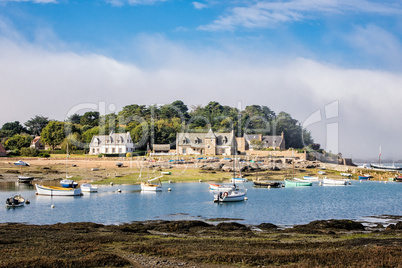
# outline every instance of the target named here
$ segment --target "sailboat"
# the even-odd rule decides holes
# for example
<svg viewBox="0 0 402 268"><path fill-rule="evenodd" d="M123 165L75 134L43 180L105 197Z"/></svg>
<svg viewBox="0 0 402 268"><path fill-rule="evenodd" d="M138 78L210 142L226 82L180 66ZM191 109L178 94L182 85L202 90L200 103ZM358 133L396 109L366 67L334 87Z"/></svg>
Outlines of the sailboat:
<svg viewBox="0 0 402 268"><path fill-rule="evenodd" d="M152 179L149 179L149 161L148 163L148 178L146 182L142 182L141 185L141 191L162 191L162 184L160 179L164 176L163 175ZM156 181L157 181L157 184L151 182ZM141 177L141 173L140 171L140 175Z"/></svg>
<svg viewBox="0 0 402 268"><path fill-rule="evenodd" d="M244 187L243 181L242 180L243 188L243 189L237 189L236 182L238 180L234 179L236 180L232 180L234 188L236 189L232 190L224 191L219 190L215 195L214 193L214 202L233 202L244 201L246 197L247 190ZM236 178L236 165L237 157L234 157L233 166L233 178ZM235 139L234 130L232 133L233 139L232 141L234 146L235 156L237 156L237 148Z"/></svg>
<svg viewBox="0 0 402 268"><path fill-rule="evenodd" d="M33 179L34 181L34 177L27 176L23 176L23 172L22 167L25 166L30 166L29 163L21 161L21 160L18 161L13 164L21 167L21 174L22 175L18 176L18 182L23 183L28 183L32 182Z"/></svg>
<svg viewBox="0 0 402 268"><path fill-rule="evenodd" d="M69 154L68 145L68 141L67 143L67 147L66 154L67 152L66 159L66 179L61 180L60 183L62 187L69 188L76 188L78 185L78 183L73 180L71 180L72 176L68 176L68 158Z"/></svg>
<svg viewBox="0 0 402 268"><path fill-rule="evenodd" d="M94 186L93 185L88 183L83 183L85 184L81 184L80 187L82 192L98 192L98 187ZM87 162L88 158L86 153L86 158L85 175L85 182L87 179Z"/></svg>
<svg viewBox="0 0 402 268"><path fill-rule="evenodd" d="M312 182L308 180L300 179L294 177L294 159L292 159L292 178L290 179L284 179L285 183L285 187L290 187L307 186L312 186ZM293 150L292 152L292 158L293 156Z"/></svg>
<svg viewBox="0 0 402 268"><path fill-rule="evenodd" d="M375 169L379 169L395 171L402 170L402 167L396 167L393 163L392 167L391 165L385 165L381 164L381 147L380 145L379 152L379 161L378 165L376 164L370 164L370 168L371 167Z"/></svg>

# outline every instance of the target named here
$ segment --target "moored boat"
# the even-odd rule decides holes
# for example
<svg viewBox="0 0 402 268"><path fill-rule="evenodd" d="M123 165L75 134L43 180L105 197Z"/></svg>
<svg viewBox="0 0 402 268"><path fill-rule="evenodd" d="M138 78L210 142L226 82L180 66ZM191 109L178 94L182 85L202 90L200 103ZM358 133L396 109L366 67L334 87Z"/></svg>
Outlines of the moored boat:
<svg viewBox="0 0 402 268"><path fill-rule="evenodd" d="M264 181L254 181L254 186L259 187L265 187L278 188L282 187L282 183L280 182Z"/></svg>
<svg viewBox="0 0 402 268"><path fill-rule="evenodd" d="M291 187L308 186L312 186L312 182L306 181L295 180L286 179L284 180L285 182L285 187Z"/></svg>
<svg viewBox="0 0 402 268"><path fill-rule="evenodd" d="M19 207L24 206L25 202L25 200L21 195L17 194L15 194L6 199L6 207L9 208Z"/></svg>
<svg viewBox="0 0 402 268"><path fill-rule="evenodd" d="M337 179L323 178L322 184L323 183L325 185L347 185L349 182L349 180L343 179Z"/></svg>
<svg viewBox="0 0 402 268"><path fill-rule="evenodd" d="M29 183L33 181L34 179L34 177L26 176L18 176L18 182L23 183Z"/></svg>
<svg viewBox="0 0 402 268"><path fill-rule="evenodd" d="M162 184L160 178L162 178L162 176L160 176L153 179L149 180L146 182L141 183L141 190L144 191L162 191ZM154 181L156 181L154 180L158 180L158 184L154 184L150 182Z"/></svg>
<svg viewBox="0 0 402 268"><path fill-rule="evenodd" d="M346 177L352 177L352 174L348 173L340 173L341 176Z"/></svg>
<svg viewBox="0 0 402 268"><path fill-rule="evenodd" d="M77 196L81 195L81 189L79 188L69 188L53 186L47 186L35 184L37 192L38 195L59 196Z"/></svg>
<svg viewBox="0 0 402 268"><path fill-rule="evenodd" d="M212 191L221 191L225 192L226 191L237 190L237 187L231 184L230 185L226 184L227 185L223 184L219 184L209 183L209 189Z"/></svg>
<svg viewBox="0 0 402 268"><path fill-rule="evenodd" d="M76 188L78 185L78 183L73 180L68 179L64 179L60 181L61 186L67 188Z"/></svg>
<svg viewBox="0 0 402 268"><path fill-rule="evenodd" d="M214 196L214 202L235 202L244 201L246 196L246 190L234 190L236 191L231 190L226 192L220 191L216 194Z"/></svg>
<svg viewBox="0 0 402 268"><path fill-rule="evenodd" d="M82 192L98 192L98 187L94 186L90 184L82 184L80 187Z"/></svg>
<svg viewBox="0 0 402 268"><path fill-rule="evenodd" d="M370 176L359 176L359 180L369 180L370 178Z"/></svg>
<svg viewBox="0 0 402 268"><path fill-rule="evenodd" d="M321 175L325 175L327 173L325 171L319 170L321 171L316 172Z"/></svg>
<svg viewBox="0 0 402 268"><path fill-rule="evenodd" d="M234 177L229 180L233 183L237 183L248 182L248 179L246 178L240 178Z"/></svg>
<svg viewBox="0 0 402 268"><path fill-rule="evenodd" d="M303 179L307 181L318 181L319 179L319 177L313 176L303 176Z"/></svg>

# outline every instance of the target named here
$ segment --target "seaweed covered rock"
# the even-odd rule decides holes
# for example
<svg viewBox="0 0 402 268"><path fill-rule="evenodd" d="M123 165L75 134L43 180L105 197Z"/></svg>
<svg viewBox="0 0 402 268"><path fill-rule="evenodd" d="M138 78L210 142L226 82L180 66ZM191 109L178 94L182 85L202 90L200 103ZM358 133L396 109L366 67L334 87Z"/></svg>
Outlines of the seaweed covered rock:
<svg viewBox="0 0 402 268"><path fill-rule="evenodd" d="M186 233L191 231L196 228L206 228L213 227L213 225L211 225L205 222L201 221L163 221L156 223L147 225L148 228L151 229L162 232L171 232Z"/></svg>
<svg viewBox="0 0 402 268"><path fill-rule="evenodd" d="M297 225L292 228L293 231L307 233L317 233L324 232L332 230L361 231L365 229L363 225L361 223L350 220L336 220L332 219L330 220L320 220L311 222L305 225Z"/></svg>
<svg viewBox="0 0 402 268"><path fill-rule="evenodd" d="M277 230L278 228L278 226L274 224L270 223L260 223L262 224L255 226L258 228L264 230Z"/></svg>
<svg viewBox="0 0 402 268"><path fill-rule="evenodd" d="M402 221L397 222L399 223L394 224L390 224L387 228L387 230L402 230Z"/></svg>
<svg viewBox="0 0 402 268"><path fill-rule="evenodd" d="M234 222L221 222L223 223L219 223L216 227L218 230L229 231L246 230L251 230L245 225Z"/></svg>

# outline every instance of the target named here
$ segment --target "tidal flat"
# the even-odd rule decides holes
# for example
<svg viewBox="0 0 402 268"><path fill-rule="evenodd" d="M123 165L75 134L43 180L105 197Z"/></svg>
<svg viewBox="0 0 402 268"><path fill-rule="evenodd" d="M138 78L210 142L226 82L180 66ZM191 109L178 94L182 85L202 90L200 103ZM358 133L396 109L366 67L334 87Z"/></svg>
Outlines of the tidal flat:
<svg viewBox="0 0 402 268"><path fill-rule="evenodd" d="M381 227L368 229L358 222L347 220L326 220L313 222L303 225L297 225L291 228L281 229L272 224L265 223L255 226L248 226L234 222L222 222L216 225L201 221L157 221L135 222L119 225L105 225L85 222L48 225L31 225L12 223L0 224L0 267L234 267L245 267L249 266L268 267L276 266L291 267L400 267L402 260L402 220L385 228Z"/></svg>

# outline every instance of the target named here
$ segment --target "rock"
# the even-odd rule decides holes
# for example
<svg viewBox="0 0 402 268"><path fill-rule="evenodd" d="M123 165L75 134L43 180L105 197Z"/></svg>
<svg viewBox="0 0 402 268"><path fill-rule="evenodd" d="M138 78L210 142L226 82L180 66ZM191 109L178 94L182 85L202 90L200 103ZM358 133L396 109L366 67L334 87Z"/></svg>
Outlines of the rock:
<svg viewBox="0 0 402 268"><path fill-rule="evenodd" d="M228 231L245 230L251 230L245 225L234 222L223 222L221 223L220 223L215 227L219 230Z"/></svg>
<svg viewBox="0 0 402 268"><path fill-rule="evenodd" d="M274 230L278 229L278 226L275 225L271 223L260 223L262 224L255 226L258 227L259 229L266 230Z"/></svg>

